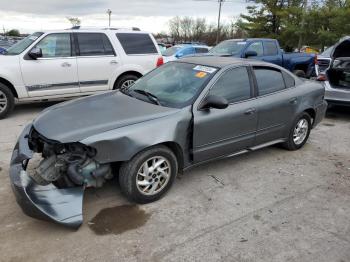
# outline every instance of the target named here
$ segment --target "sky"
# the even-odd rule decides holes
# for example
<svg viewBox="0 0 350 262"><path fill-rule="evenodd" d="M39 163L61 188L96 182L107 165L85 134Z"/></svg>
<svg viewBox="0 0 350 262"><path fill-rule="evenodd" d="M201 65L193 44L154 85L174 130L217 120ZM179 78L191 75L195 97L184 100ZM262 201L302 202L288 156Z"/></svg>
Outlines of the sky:
<svg viewBox="0 0 350 262"><path fill-rule="evenodd" d="M168 31L168 22L173 16L179 16L206 17L207 21L216 23L218 12L218 0L108 0L0 0L0 29L10 30L14 28L19 29L21 33L31 33L40 30L49 30L70 28L71 24L68 22L67 17L77 17L81 19L83 26L103 27L108 26L108 20L107 9L112 9L112 21L111 26L124 28L137 27L141 29L155 33ZM240 13L245 12L246 3L245 0L227 0L222 9L222 21L225 22L238 17Z"/></svg>

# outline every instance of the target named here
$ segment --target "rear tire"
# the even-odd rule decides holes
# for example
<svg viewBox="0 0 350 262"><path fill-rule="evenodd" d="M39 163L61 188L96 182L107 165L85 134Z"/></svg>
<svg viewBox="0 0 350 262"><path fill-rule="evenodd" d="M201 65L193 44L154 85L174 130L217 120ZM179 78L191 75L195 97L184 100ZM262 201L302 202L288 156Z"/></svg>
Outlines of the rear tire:
<svg viewBox="0 0 350 262"><path fill-rule="evenodd" d="M303 78L307 78L306 73L302 70L294 70L293 73L297 76Z"/></svg>
<svg viewBox="0 0 350 262"><path fill-rule="evenodd" d="M118 90L127 90L133 83L139 79L139 77L135 75L131 74L126 74L121 77L115 82L114 87L113 89Z"/></svg>
<svg viewBox="0 0 350 262"><path fill-rule="evenodd" d="M307 141L310 134L311 129L312 125L312 120L309 114L305 112L298 116L293 123L291 130L290 130L288 138L286 142L281 145L288 150L293 151L302 148Z"/></svg>
<svg viewBox="0 0 350 262"><path fill-rule="evenodd" d="M134 156L131 160L124 163L122 165L119 172L119 182L122 193L131 201L142 204L153 202L161 198L171 187L178 172L178 164L177 159L173 152L167 146L156 146L154 147L140 152Z"/></svg>
<svg viewBox="0 0 350 262"><path fill-rule="evenodd" d="M15 100L14 96L9 88L9 87L4 84L0 83L0 119L2 119L12 112L15 104Z"/></svg>

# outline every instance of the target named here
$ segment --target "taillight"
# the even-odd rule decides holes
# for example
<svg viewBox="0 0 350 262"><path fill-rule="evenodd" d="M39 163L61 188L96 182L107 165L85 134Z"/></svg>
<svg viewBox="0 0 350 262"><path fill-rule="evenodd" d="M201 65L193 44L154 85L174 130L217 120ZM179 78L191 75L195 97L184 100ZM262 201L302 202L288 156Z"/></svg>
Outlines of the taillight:
<svg viewBox="0 0 350 262"><path fill-rule="evenodd" d="M318 64L318 60L317 55L315 55L314 60L314 64L317 65Z"/></svg>
<svg viewBox="0 0 350 262"><path fill-rule="evenodd" d="M156 67L158 67L164 64L164 62L163 57L158 57L156 65Z"/></svg>
<svg viewBox="0 0 350 262"><path fill-rule="evenodd" d="M317 81L327 81L327 77L326 74L321 74L317 77Z"/></svg>

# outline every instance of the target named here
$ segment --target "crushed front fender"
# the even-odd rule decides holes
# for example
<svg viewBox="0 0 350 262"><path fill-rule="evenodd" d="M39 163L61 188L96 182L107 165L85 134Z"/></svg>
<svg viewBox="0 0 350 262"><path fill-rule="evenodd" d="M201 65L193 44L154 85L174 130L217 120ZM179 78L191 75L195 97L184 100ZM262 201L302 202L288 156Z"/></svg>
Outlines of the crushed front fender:
<svg viewBox="0 0 350 262"><path fill-rule="evenodd" d="M26 170L28 162L33 156L33 151L29 148L28 141L28 136L32 125L28 125L22 132L14 149L10 165L10 174L11 186L16 197L17 202L26 215L39 219L51 221L73 228L77 228L81 225L83 220L82 213L82 203L84 191L84 187L78 187L63 189L58 188L52 184L45 186L38 185L28 174Z"/></svg>

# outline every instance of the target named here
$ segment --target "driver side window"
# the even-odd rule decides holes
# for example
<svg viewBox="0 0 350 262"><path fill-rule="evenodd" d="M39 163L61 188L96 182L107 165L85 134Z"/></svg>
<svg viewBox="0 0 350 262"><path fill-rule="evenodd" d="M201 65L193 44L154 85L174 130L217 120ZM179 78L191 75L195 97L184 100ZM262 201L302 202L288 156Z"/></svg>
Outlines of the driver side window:
<svg viewBox="0 0 350 262"><path fill-rule="evenodd" d="M210 95L214 95L226 98L229 103L233 103L245 100L251 98L251 89L249 77L248 72L246 67L241 67L237 68L231 69L223 73L214 85L210 91Z"/></svg>
<svg viewBox="0 0 350 262"><path fill-rule="evenodd" d="M262 56L263 54L263 47L262 42L255 42L253 43L248 47L246 51L255 51L257 54L257 56Z"/></svg>
<svg viewBox="0 0 350 262"><path fill-rule="evenodd" d="M58 33L56 34L52 34L48 35L41 40L36 46L36 47L41 49L42 51L42 57L45 58L71 57L71 43L70 34L68 33Z"/></svg>

